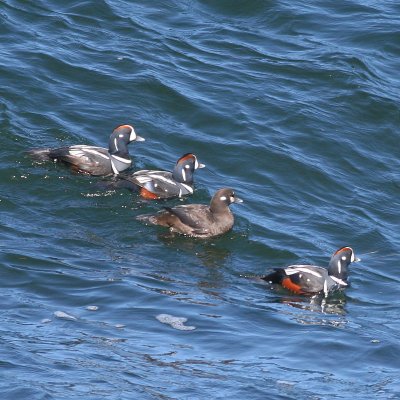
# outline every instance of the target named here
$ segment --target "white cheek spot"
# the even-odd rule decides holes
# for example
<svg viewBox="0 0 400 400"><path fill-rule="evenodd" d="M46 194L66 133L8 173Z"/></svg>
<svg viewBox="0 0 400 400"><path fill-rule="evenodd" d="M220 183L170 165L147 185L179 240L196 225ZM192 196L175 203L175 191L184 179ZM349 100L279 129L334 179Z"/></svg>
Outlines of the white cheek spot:
<svg viewBox="0 0 400 400"><path fill-rule="evenodd" d="M191 168L190 167L190 165L186 164L185 167L187 169Z"/></svg>
<svg viewBox="0 0 400 400"><path fill-rule="evenodd" d="M303 275L301 274L299 274L299 278L302 278Z"/></svg>
<svg viewBox="0 0 400 400"><path fill-rule="evenodd" d="M123 134L119 134L119 138L123 138L125 136Z"/></svg>
<svg viewBox="0 0 400 400"><path fill-rule="evenodd" d="M228 199L224 196L221 196L220 199L221 201L225 201Z"/></svg>
<svg viewBox="0 0 400 400"><path fill-rule="evenodd" d="M307 282L310 282L310 278L307 278Z"/></svg>
<svg viewBox="0 0 400 400"><path fill-rule="evenodd" d="M158 187L158 184L156 183L155 182L154 187Z"/></svg>
<svg viewBox="0 0 400 400"><path fill-rule="evenodd" d="M342 260L346 260L346 256L342 256L341 258Z"/></svg>

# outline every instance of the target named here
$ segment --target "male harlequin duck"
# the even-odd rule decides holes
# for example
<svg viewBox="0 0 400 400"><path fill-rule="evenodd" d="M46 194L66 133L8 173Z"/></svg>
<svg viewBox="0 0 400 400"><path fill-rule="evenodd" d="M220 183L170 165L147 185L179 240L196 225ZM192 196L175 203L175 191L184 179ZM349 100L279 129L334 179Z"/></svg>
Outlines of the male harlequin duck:
<svg viewBox="0 0 400 400"><path fill-rule="evenodd" d="M360 261L355 256L353 249L349 247L342 247L335 252L332 256L327 269L322 267L311 265L292 265L285 268L280 268L276 269L271 273L261 278L272 284L280 284L285 288L297 294L313 294L322 293L326 296L328 293L348 286L347 280L348 276L348 267L350 263Z"/></svg>
<svg viewBox="0 0 400 400"><path fill-rule="evenodd" d="M144 170L138 171L132 174L125 173L118 175L118 181L113 184L114 187L120 187L139 192L142 197L148 199L165 199L175 197L181 197L187 195L193 194L193 175L195 170L206 166L199 163L196 156L191 153L187 153L178 160L172 172L151 170Z"/></svg>
<svg viewBox="0 0 400 400"><path fill-rule="evenodd" d="M166 211L161 211L155 215L142 215L137 217L137 219L157 225L169 227L170 231L194 237L207 238L223 234L232 228L234 221L234 217L228 206L233 203L240 203L243 201L237 197L232 189L225 188L217 191L212 198L210 206L202 204L179 205L175 207L164 207Z"/></svg>
<svg viewBox="0 0 400 400"><path fill-rule="evenodd" d="M128 144L134 141L144 141L145 139L137 135L134 129L131 125L119 125L112 133L109 140L109 149L95 146L79 145L57 148L32 149L28 153L34 158L41 161L47 160L60 161L70 166L72 170L96 176L105 176L113 174L118 174L131 166L132 162L129 155L128 148Z"/></svg>

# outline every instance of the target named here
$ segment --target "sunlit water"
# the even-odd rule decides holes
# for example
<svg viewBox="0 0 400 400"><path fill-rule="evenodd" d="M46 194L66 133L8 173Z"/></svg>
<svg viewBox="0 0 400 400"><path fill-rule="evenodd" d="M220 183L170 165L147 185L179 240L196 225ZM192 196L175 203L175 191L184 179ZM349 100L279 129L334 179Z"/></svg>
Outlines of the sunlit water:
<svg viewBox="0 0 400 400"><path fill-rule="evenodd" d="M400 397L399 372L399 202L400 188L399 133L400 119L399 106L400 6L395 2L355 1L318 3L262 1L239 2L217 1L71 1L64 2L4 0L0 7L1 216L0 247L1 323L0 390L2 399L255 399L396 398ZM130 145L136 168L171 169L179 156L192 150L208 168L196 171L196 193L187 202L206 203L218 188L232 186L245 203L231 206L236 218L234 230L222 237L205 241L170 236L163 229L143 224L134 217L181 201L145 202L128 192L101 191L98 179L72 174L60 165L34 163L23 153L29 148L84 143L106 146L113 127L129 122L147 142ZM302 298L268 286L258 278L271 268L296 263L327 264L332 253L344 244L352 246L362 261L351 266L351 288L328 298Z"/></svg>

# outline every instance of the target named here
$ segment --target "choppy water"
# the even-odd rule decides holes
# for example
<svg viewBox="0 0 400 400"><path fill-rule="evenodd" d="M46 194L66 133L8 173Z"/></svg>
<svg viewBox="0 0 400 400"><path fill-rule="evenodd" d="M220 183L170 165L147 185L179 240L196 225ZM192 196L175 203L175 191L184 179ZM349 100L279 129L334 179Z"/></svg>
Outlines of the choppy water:
<svg viewBox="0 0 400 400"><path fill-rule="evenodd" d="M399 231L400 5L393 1L319 1L309 5L299 1L127 1L109 0L64 2L5 0L0 3L0 61L1 207L0 254L1 315L0 390L2 399L236 399L399 398L399 268L400 236ZM131 123L147 141L130 147L138 168L171 168L180 155L193 150L209 168L197 172L197 190L191 202L208 202L211 194L220 187L231 185L246 203L232 208L237 218L234 230L221 238L205 241L166 237L161 229L145 226L134 219L137 214L157 210L162 204L144 202L126 192L100 192L95 179L71 174L64 168L50 164L36 165L23 154L28 148L82 143L106 145L112 128L121 123ZM257 278L272 267L304 262L326 264L332 252L342 245L351 245L363 262L352 266L352 286L346 292L321 301L300 298L272 290Z"/></svg>

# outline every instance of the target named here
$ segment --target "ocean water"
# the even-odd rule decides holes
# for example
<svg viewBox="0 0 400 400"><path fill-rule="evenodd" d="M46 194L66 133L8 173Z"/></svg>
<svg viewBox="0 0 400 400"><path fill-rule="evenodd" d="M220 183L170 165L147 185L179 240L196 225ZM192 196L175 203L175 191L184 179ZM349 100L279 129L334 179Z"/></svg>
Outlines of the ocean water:
<svg viewBox="0 0 400 400"><path fill-rule="evenodd" d="M0 399L332 399L400 399L399 360L400 163L399 159L400 93L400 4L393 1L269 1L186 0L156 1L99 0L95 1L3 0L0 5L0 138L1 142L0 309ZM181 201L147 202L128 192L101 191L98 179L70 173L66 168L52 163L37 164L24 154L29 148L78 144L107 145L109 135L116 124L132 124L146 142L130 145L135 169L170 169L181 155L192 150L208 168L196 171L196 193L184 202L208 203L211 195L220 187L233 187L245 203L231 206L236 218L234 229L222 237L204 240L168 236L162 228L142 225L135 217ZM351 288L325 299L302 298L272 287L258 278L274 267L300 263L327 264L332 252L344 245L352 246L362 261L351 266Z"/></svg>

